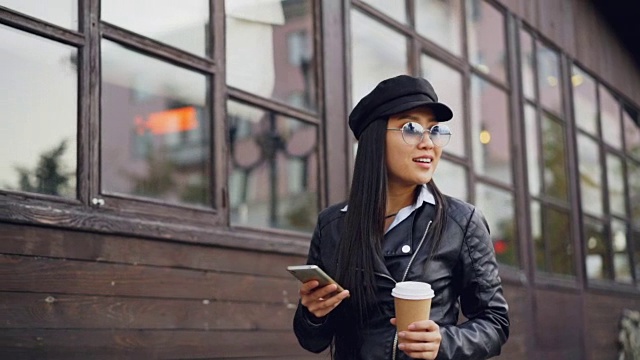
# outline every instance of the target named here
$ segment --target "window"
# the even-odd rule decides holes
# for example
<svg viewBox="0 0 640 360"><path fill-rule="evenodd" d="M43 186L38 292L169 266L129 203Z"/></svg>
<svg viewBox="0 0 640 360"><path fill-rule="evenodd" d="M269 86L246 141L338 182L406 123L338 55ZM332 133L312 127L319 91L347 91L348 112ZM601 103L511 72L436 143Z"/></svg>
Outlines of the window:
<svg viewBox="0 0 640 360"><path fill-rule="evenodd" d="M531 217L531 235L536 267L539 272L566 275L575 275L574 247L572 242L571 217L568 176L567 155L567 130L563 112L560 70L560 54L534 37L529 31L522 29L520 33L520 66L522 82L523 106L523 122L522 127L524 132L529 206Z"/></svg>
<svg viewBox="0 0 640 360"><path fill-rule="evenodd" d="M229 178L230 222L235 226L312 232L319 209L319 133L320 121L316 88L317 59L315 50L314 15L312 0L289 0L248 3L228 0L226 6L227 83L230 87L230 98L227 102L229 149Z"/></svg>
<svg viewBox="0 0 640 360"><path fill-rule="evenodd" d="M620 283L632 283L633 279L631 245L632 221L627 212L626 198L630 197L625 195L625 179L629 179L631 192L632 177L631 172L625 177L625 141L622 129L630 133L625 137L632 139L639 131L633 119L635 115L632 109L623 106L612 92L594 79L578 66L573 65L571 79L573 94L573 102L577 132L577 149L582 219L582 237L585 250L587 278L593 281L614 281ZM631 151L626 152L627 161L632 161L633 151L631 145ZM633 171L631 166L626 171Z"/></svg>
<svg viewBox="0 0 640 360"><path fill-rule="evenodd" d="M0 55L3 64L0 68L0 88L5 95L0 98L3 117L0 134L0 188L11 191L43 194L68 199L77 199L78 153L77 149L78 115L78 47L48 39L6 26L0 25Z"/></svg>

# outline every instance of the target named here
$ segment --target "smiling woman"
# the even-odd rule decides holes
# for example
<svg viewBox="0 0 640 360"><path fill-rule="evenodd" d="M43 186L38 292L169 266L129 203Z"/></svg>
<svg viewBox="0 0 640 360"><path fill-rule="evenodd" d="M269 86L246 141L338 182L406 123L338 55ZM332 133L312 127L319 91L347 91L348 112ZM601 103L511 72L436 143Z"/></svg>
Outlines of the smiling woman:
<svg viewBox="0 0 640 360"><path fill-rule="evenodd" d="M381 82L355 106L349 117L349 125L359 142L350 194L348 202L332 205L319 215L306 263L319 266L347 290L328 298L327 294L335 291L332 285L321 287L314 281L304 282L299 291L301 298L294 320L294 330L301 345L311 352L321 352L333 343L335 359L408 359L463 358L484 359L499 354L509 335L509 319L492 243L484 217L471 205L441 193L433 179L438 164L451 133L444 123L454 116L449 106L439 102L435 90L426 79L404 75L400 75ZM391 293L396 282L413 281L430 283L436 295L431 311L431 319L418 319L410 325L409 330L396 331L394 302ZM469 320L463 326L458 326L458 303Z"/></svg>

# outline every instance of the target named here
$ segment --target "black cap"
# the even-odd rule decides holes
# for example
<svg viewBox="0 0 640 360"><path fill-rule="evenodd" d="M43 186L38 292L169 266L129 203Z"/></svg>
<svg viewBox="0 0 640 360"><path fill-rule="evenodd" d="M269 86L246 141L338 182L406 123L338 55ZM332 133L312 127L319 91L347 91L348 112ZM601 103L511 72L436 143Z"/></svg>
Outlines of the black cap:
<svg viewBox="0 0 640 360"><path fill-rule="evenodd" d="M433 111L436 121L440 122L449 120L453 117L453 113L447 105L438 102L438 98L433 87L426 79L407 75L401 75L381 81L369 94L368 94L359 101L349 116L349 126L358 140L363 130L374 121L380 119L385 119L390 116L421 106L427 106Z"/></svg>

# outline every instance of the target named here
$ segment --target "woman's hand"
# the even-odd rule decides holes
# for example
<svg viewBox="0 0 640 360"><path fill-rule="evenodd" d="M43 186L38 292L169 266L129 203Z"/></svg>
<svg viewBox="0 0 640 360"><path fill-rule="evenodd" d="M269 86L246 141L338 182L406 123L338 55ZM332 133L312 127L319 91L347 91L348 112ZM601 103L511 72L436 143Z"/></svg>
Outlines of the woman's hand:
<svg viewBox="0 0 640 360"><path fill-rule="evenodd" d="M435 359L438 353L440 344L442 339L439 329L439 327L433 320L417 321L409 325L409 331L402 331L398 333L399 339L404 339L414 341L410 343L402 343L398 345L399 349L406 353L409 357L419 359ZM391 322L395 327L396 323L396 319L392 317Z"/></svg>
<svg viewBox="0 0 640 360"><path fill-rule="evenodd" d="M345 298L349 297L349 291L345 290L334 295L337 289L337 285L331 284L318 289L319 281L313 280L302 284L299 292L301 299L301 304L307 308L313 315L319 318L324 317L339 305Z"/></svg>

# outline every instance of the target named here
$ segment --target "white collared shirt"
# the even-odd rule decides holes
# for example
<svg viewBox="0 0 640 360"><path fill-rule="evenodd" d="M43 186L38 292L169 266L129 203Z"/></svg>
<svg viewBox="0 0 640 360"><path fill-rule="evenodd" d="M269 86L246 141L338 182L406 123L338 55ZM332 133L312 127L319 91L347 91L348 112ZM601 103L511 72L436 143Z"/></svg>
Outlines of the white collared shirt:
<svg viewBox="0 0 640 360"><path fill-rule="evenodd" d="M434 205L436 204L434 196L426 184L423 184L421 188L420 192L414 204L405 207L400 210L395 217L393 222L390 225L386 231L385 234L408 217L425 202ZM348 204L345 207L341 209L342 212L346 212L348 208Z"/></svg>

